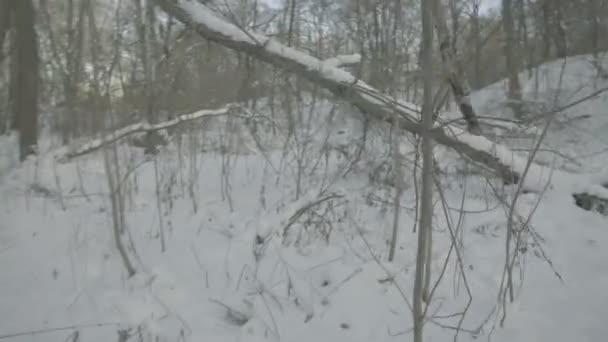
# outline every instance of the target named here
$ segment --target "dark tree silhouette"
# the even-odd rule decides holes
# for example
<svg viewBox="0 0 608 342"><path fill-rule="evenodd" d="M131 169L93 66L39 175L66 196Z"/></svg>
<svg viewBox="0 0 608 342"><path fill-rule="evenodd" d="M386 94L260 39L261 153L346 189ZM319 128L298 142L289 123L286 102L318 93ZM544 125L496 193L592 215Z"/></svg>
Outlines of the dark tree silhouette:
<svg viewBox="0 0 608 342"><path fill-rule="evenodd" d="M22 161L29 155L34 154L36 150L37 140L38 112L38 90L39 76L38 72L39 62L37 36L35 26L35 10L31 0L0 0L0 7L3 19L0 23L0 42L2 42L12 27L11 68L10 101L12 113L12 122L11 127L19 133L19 154Z"/></svg>

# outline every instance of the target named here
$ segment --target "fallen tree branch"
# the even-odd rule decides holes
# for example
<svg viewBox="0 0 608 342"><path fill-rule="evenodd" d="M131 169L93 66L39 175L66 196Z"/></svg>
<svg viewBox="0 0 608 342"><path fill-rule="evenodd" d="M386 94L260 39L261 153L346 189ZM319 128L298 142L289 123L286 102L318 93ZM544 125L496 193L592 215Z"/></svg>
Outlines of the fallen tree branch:
<svg viewBox="0 0 608 342"><path fill-rule="evenodd" d="M157 131L174 127L184 123L200 119L226 115L239 106L236 104L230 104L222 108L210 110L201 110L190 114L178 116L174 119L156 124L151 124L144 122L135 123L116 130L102 137L72 148L66 153L59 156L59 159L64 161L90 153L100 149L108 144L115 142L134 134L148 132Z"/></svg>
<svg viewBox="0 0 608 342"><path fill-rule="evenodd" d="M449 147L473 162L491 170L508 184L518 182L528 160L503 146L498 145L483 137L470 134L460 127L449 125L445 129L438 125L430 131L424 129L419 120L420 110L416 105L399 101L382 93L358 79L351 74L319 59L282 44L273 39L257 33L247 31L234 25L219 17L206 6L196 1L188 0L156 0L160 7L166 12L197 31L204 38L287 71L292 72L329 91L337 97L348 101L365 115L374 119L397 125L401 128L415 134L431 134L437 143ZM608 190L597 184L581 181L580 177L556 170L552 176L572 194L586 193L601 198L608 198ZM533 188L545 184L541 180L551 173L546 167L535 164L529 169L529 176L524 181L527 188Z"/></svg>

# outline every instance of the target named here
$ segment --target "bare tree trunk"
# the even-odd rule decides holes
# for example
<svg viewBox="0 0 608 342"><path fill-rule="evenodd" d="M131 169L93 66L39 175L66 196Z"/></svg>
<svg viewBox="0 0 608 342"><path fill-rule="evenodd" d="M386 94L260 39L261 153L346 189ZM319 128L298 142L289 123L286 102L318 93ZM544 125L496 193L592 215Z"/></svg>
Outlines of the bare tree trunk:
<svg viewBox="0 0 608 342"><path fill-rule="evenodd" d="M144 101L148 101L150 95L149 91L150 81L150 77L148 45L148 37L146 25L146 20L144 10L142 3L143 0L133 0L135 7L135 17L137 33L138 33L140 58L142 65L144 77L143 84L143 93ZM147 105L145 107L145 115L148 122L152 124L155 123L152 113Z"/></svg>
<svg viewBox="0 0 608 342"><path fill-rule="evenodd" d="M104 93L102 89L102 67L100 64L100 57L102 49L102 46L95 15L94 3L90 0L81 0L85 2L87 20L89 37L88 41L89 45L92 66L91 71L92 76L89 84L91 88L93 96L91 98L93 106L98 110L103 112L107 109L107 105L105 102ZM94 115L89 118L89 128L91 132L104 129L106 124L106 117L102 115Z"/></svg>
<svg viewBox="0 0 608 342"><path fill-rule="evenodd" d="M14 127L19 133L19 154L22 161L28 156L36 153L37 139L38 111L38 84L39 80L38 69L38 45L35 27L35 17L34 8L31 0L13 0L13 7L15 18L14 23L16 31L15 36L15 59L14 63L15 69L11 80L13 92L11 94L12 98Z"/></svg>
<svg viewBox="0 0 608 342"><path fill-rule="evenodd" d="M158 116L155 99L156 93L154 84L156 75L154 58L156 49L155 48L156 39L154 5L153 0L134 0L136 11L136 16L137 30L139 37L140 58L144 74L143 87L143 104L145 117L149 124L154 124L158 122ZM157 145L164 143L164 139L155 132L148 132L145 137L146 146L145 153L154 154L157 152Z"/></svg>
<svg viewBox="0 0 608 342"><path fill-rule="evenodd" d="M460 30L460 17L461 11L458 6L458 0L449 0L449 11L451 19L452 28L451 29L452 34L451 37L451 44L453 51L457 51L458 39L458 34Z"/></svg>
<svg viewBox="0 0 608 342"><path fill-rule="evenodd" d="M423 158L422 175L422 185L420 197L420 210L417 253L414 290L413 294L414 336L414 342L423 342L424 315L423 302L427 286L429 267L430 233L432 226L433 205L432 201L433 187L433 139L428 133L433 127L433 121L432 58L433 24L433 13L429 1L422 0L422 45L421 62L424 86L423 95L422 118L423 126L426 131L422 136L422 154Z"/></svg>
<svg viewBox="0 0 608 342"><path fill-rule="evenodd" d="M481 87L481 50L482 46L481 41L481 31L480 26L479 7L479 3L474 2L471 20L472 21L471 25L472 35L474 46L474 69L473 87L477 88Z"/></svg>
<svg viewBox="0 0 608 342"><path fill-rule="evenodd" d="M125 192L124 175L121 171L121 163L119 159L117 144L109 143L108 138L116 140L115 135L119 132L114 131L110 137L103 137L100 146L106 147L103 152L103 159L111 206L113 236L115 245L127 272L128 277L132 277L137 271L129 253L128 237L125 212ZM102 83L102 70L99 59L101 48L100 34L95 16L94 3L90 0L81 0L86 2L86 15L88 23L88 39L90 50L92 69L92 77L89 84L91 91L93 117L101 130L108 119L110 126L115 127L109 100L106 103L106 97L109 92L110 82ZM111 74L106 76L111 79ZM130 248L134 249L132 243Z"/></svg>
<svg viewBox="0 0 608 342"><path fill-rule="evenodd" d="M4 49L4 43L9 35L11 24L11 15L12 11L11 7L10 0L0 0L0 63L2 63L6 57L10 53L10 49ZM0 97L0 116L0 135L6 133L10 128L11 122L10 113L12 109L12 106L10 102L10 85L8 94ZM9 83L11 72L7 72L5 77L4 71L0 69L0 82L5 83Z"/></svg>
<svg viewBox="0 0 608 342"><path fill-rule="evenodd" d="M439 44L439 49L444 66L447 80L450 86L455 99L471 133L480 134L480 129L477 117L471 102L470 94L471 90L462 69L457 60L456 52L451 40L444 10L440 0L431 0L435 28Z"/></svg>
<svg viewBox="0 0 608 342"><path fill-rule="evenodd" d="M563 18L563 11L561 2L558 0L552 0L554 4L554 29L553 36L556 46L557 58L565 58L568 54L566 32L564 27Z"/></svg>
<svg viewBox="0 0 608 342"><path fill-rule="evenodd" d="M6 35L10 28L10 16L11 10L9 0L0 0L0 62L2 62L5 57L3 47L4 49L4 43Z"/></svg>
<svg viewBox="0 0 608 342"><path fill-rule="evenodd" d="M147 61L147 74L145 77L147 78L146 111L152 118L152 123L158 123L156 103L157 91L156 87L157 73L156 60L158 49L158 44L156 30L156 24L155 5L153 0L145 0L145 22L144 29L146 47L144 51L148 54L144 57Z"/></svg>
<svg viewBox="0 0 608 342"><path fill-rule="evenodd" d="M70 27L71 31L76 31L76 34L71 34L68 44L67 59L66 67L67 71L65 89L65 94L69 120L74 121L70 123L73 130L72 135L77 135L79 130L85 125L79 117L76 105L78 98L78 89L82 78L84 38L84 30L86 7L86 2L81 0L78 10L78 18L74 28Z"/></svg>
<svg viewBox="0 0 608 342"><path fill-rule="evenodd" d="M526 4L526 0L518 0L518 7L519 25L521 33L521 39L523 43L523 47L522 54L524 50L526 53L526 67L528 70L528 78L531 78L533 70L534 64L535 46L530 44L528 23L527 22L528 20Z"/></svg>
<svg viewBox="0 0 608 342"><path fill-rule="evenodd" d="M541 40L543 43L543 61L549 60L551 56L551 28L550 24L551 18L551 7L550 2L555 0L542 0L541 4L542 20L543 21L542 26Z"/></svg>
<svg viewBox="0 0 608 342"><path fill-rule="evenodd" d="M600 19L597 12L599 7L598 0L587 0L588 20L592 21L591 22L590 33L591 47L593 56L597 61L599 51L600 31Z"/></svg>
<svg viewBox="0 0 608 342"><path fill-rule="evenodd" d="M392 262L394 259L398 237L400 211L401 207L400 203L401 197L405 187L405 176L403 170L403 158L399 149L401 139L400 134L401 133L399 128L393 125L391 128L391 139L393 159L395 192L393 206L394 206L392 234L389 246L388 262Z"/></svg>
<svg viewBox="0 0 608 342"><path fill-rule="evenodd" d="M111 147L112 151L104 150L104 166L106 174L110 196L112 220L113 233L115 245L118 251L129 278L136 274L136 270L128 254L128 250L123 239L126 229L124 221L124 196L121 183L120 167L118 161L116 144Z"/></svg>
<svg viewBox="0 0 608 342"><path fill-rule="evenodd" d="M77 108L78 91L82 73L82 65L84 34L84 27L87 1L80 1L78 7L76 8L73 0L67 1L67 12L65 20L67 33L65 39L65 45L59 43L64 38L62 33L58 38L54 31L52 19L47 0L40 0L38 10L44 20L42 22L44 26L42 32L46 32L47 37L51 52L52 58L55 59L55 66L62 79L63 92L65 104L65 112L59 113L58 126L61 132L63 144L68 144L72 138L78 137L82 133L82 129L85 127L82 115L78 115Z"/></svg>
<svg viewBox="0 0 608 342"><path fill-rule="evenodd" d="M68 40L68 49L66 59L66 74L64 78L64 89L66 102L68 122L64 122L61 124L68 126L61 129L66 132L63 138L65 144L71 138L78 134L79 128L86 126L82 123L83 118L79 118L76 108L76 104L78 96L78 87L81 78L83 41L84 41L85 2L81 1L79 6L78 13L78 20L74 29L71 23L69 28L70 32L75 30L77 34L70 33ZM73 1L70 1L70 6L73 6Z"/></svg>
<svg viewBox="0 0 608 342"><path fill-rule="evenodd" d="M287 45L292 47L293 41L294 28L295 20L296 4L296 0L291 0L290 6L289 23L287 35Z"/></svg>
<svg viewBox="0 0 608 342"><path fill-rule="evenodd" d="M511 0L502 0L502 19L505 38L504 50L505 54L506 66L508 78L508 98L509 104L516 118L521 119L523 114L522 101L521 87L519 82L517 57L515 36L514 33L514 23L512 11L513 5Z"/></svg>

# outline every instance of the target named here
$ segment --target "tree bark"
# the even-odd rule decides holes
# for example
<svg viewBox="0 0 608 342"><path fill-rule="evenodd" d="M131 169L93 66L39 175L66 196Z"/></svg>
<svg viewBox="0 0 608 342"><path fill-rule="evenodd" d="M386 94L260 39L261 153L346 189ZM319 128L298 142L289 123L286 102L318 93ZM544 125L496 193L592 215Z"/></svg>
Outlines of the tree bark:
<svg viewBox="0 0 608 342"><path fill-rule="evenodd" d="M38 108L38 84L39 80L38 69L38 45L35 27L35 17L34 8L31 0L12 0L12 6L14 15L15 35L15 51L13 65L15 69L11 76L11 98L14 128L19 132L19 154L21 162L30 155L35 154L37 142Z"/></svg>
<svg viewBox="0 0 608 342"><path fill-rule="evenodd" d="M414 342L423 342L424 313L423 302L428 300L428 286L430 282L430 259L431 237L433 209L433 138L428 134L423 134L421 151L423 159L421 192L419 200L420 213L414 290L413 294L414 336ZM421 66L423 77L423 94L422 121L424 129L428 132L433 128L434 115L432 82L433 72L432 50L433 32L433 20L432 9L428 0L421 0L422 23Z"/></svg>
<svg viewBox="0 0 608 342"><path fill-rule="evenodd" d="M518 15L519 19L519 30L521 34L522 48L522 53L526 52L525 53L526 67L528 71L528 78L532 78L533 74L534 62L535 50L536 52L535 46L530 44L530 40L527 9L526 0L517 0Z"/></svg>
<svg viewBox="0 0 608 342"><path fill-rule="evenodd" d="M552 0L554 4L554 28L553 37L555 42L556 48L557 58L563 58L567 57L568 53L568 47L566 33L564 26L563 19L563 12L562 5L559 0Z"/></svg>
<svg viewBox="0 0 608 342"><path fill-rule="evenodd" d="M0 63L2 63L6 57L6 56L10 54L10 48L5 50L4 47L6 39L10 33L11 25L12 3L8 0L0 0ZM9 80L9 90L6 98L6 103L0 104L0 135L5 134L8 129L10 129L12 107L10 99L12 93L12 89ZM0 82L6 82L5 74L0 69ZM10 76L13 70L9 70L7 74L10 75L7 77L10 81Z"/></svg>
<svg viewBox="0 0 608 342"><path fill-rule="evenodd" d="M139 38L139 47L140 59L143 71L143 94L145 116L149 123L156 123L158 119L155 110L155 93L153 84L156 78L155 62L154 58L157 50L155 24L155 19L154 4L152 0L133 0L135 7L135 17L137 33Z"/></svg>
<svg viewBox="0 0 608 342"><path fill-rule="evenodd" d="M76 8L74 0L67 1L67 13L65 18L58 18L65 21L67 34L61 33L57 36L53 26L53 22L47 0L39 0L38 12L42 19L42 32L46 33L52 57L55 61L55 68L61 76L65 106L65 112L61 113L59 119L59 126L64 146L83 133L84 124L82 115L78 115L77 104L78 100L79 86L82 79L83 64L84 26L87 1L80 1Z"/></svg>
<svg viewBox="0 0 608 342"><path fill-rule="evenodd" d="M10 28L10 12L11 14L10 0L0 0L0 61L1 63L5 55L4 54L4 44L5 38Z"/></svg>
<svg viewBox="0 0 608 342"><path fill-rule="evenodd" d="M595 59L597 59L599 54L600 28L600 19L598 15L599 6L598 5L597 0L587 0L586 2L588 14L587 15L587 19L591 22L589 31L591 43L591 47L592 53Z"/></svg>
<svg viewBox="0 0 608 342"><path fill-rule="evenodd" d="M502 20L505 37L505 41L504 48L508 81L508 94L507 94L509 105L516 118L521 119L523 114L521 86L519 81L515 34L514 33L514 23L512 11L513 5L511 0L502 0Z"/></svg>
<svg viewBox="0 0 608 342"><path fill-rule="evenodd" d="M479 8L479 4L475 2L473 5L473 10L471 20L471 31L472 37L474 44L474 71L473 86L476 90L481 86L481 42L480 23Z"/></svg>
<svg viewBox="0 0 608 342"><path fill-rule="evenodd" d="M551 18L551 7L550 2L555 0L542 0L541 5L542 19L541 40L543 44L543 61L549 60L551 56L551 28L550 24Z"/></svg>
<svg viewBox="0 0 608 342"><path fill-rule="evenodd" d="M437 34L439 48L445 71L445 75L461 113L466 122L470 132L476 134L480 134L480 129L476 113L472 105L470 95L471 91L468 83L460 65L457 59L455 47L452 43L449 30L447 26L447 19L443 7L440 0L431 0L435 30Z"/></svg>

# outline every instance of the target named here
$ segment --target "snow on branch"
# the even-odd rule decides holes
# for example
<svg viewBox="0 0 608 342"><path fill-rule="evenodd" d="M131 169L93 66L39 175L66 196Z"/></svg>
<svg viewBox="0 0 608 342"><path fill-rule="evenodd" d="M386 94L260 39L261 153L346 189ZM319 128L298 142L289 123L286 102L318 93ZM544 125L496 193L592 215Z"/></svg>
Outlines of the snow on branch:
<svg viewBox="0 0 608 342"><path fill-rule="evenodd" d="M346 66L353 65L357 64L361 62L361 55L359 54L352 54L350 55L340 55L324 60L325 65L332 67L337 67L335 68Z"/></svg>
<svg viewBox="0 0 608 342"><path fill-rule="evenodd" d="M116 130L100 138L93 140L81 145L70 148L68 152L61 155L59 159L67 160L93 152L103 147L108 144L118 141L133 134L138 133L157 131L173 127L183 123L201 119L226 115L240 106L236 104L230 104L219 109L201 110L190 114L182 115L170 120L156 124L150 124L146 122L141 122L129 125Z"/></svg>
<svg viewBox="0 0 608 342"><path fill-rule="evenodd" d="M397 125L401 128L414 134L431 134L436 142L453 150L469 160L492 171L508 184L520 181L520 177L527 165L527 158L491 141L484 137L470 134L463 129L452 124L443 128L439 123L430 132L425 130L420 123L420 111L417 105L400 101L382 93L358 79L348 72L340 69L334 65L282 44L273 39L257 33L247 31L226 21L200 2L189 0L155 0L162 9L196 31L204 38L282 69L293 73L331 92L337 97L349 102L356 107L365 115L373 119ZM550 179L572 193L588 193L608 200L608 189L588 181L578 176L533 163L524 182L526 187L531 189L540 188Z"/></svg>

